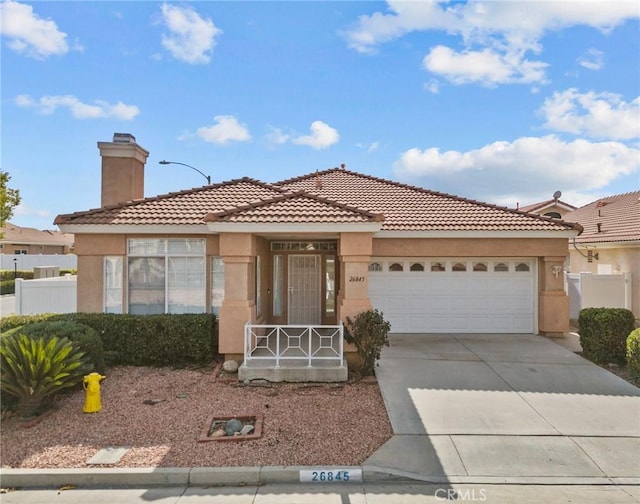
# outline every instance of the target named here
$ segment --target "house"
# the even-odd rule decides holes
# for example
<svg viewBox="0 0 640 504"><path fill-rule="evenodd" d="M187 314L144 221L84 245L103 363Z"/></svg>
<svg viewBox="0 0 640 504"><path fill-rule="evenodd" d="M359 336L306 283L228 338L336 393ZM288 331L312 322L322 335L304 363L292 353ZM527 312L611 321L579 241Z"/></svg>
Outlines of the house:
<svg viewBox="0 0 640 504"><path fill-rule="evenodd" d="M558 219L564 219L566 214L578 208L560 200L561 193L559 191L554 194L552 199L517 208L521 211Z"/></svg>
<svg viewBox="0 0 640 504"><path fill-rule="evenodd" d="M340 322L372 307L382 310L394 333L456 332L477 333L538 333L554 335L569 329L568 300L563 285L562 268L568 252L568 242L581 231L577 225L361 174L341 167L325 170L274 183L242 178L160 196L144 198L144 167L148 154L131 136L117 134L112 142L98 142L102 163L102 207L56 217L55 223L65 232L75 233L78 259L78 310L83 312L154 313L211 312L219 314L219 351L229 359L245 361L245 366L262 357L264 366L279 369L284 359L298 355L309 360L297 363L309 369L322 365L312 359L343 357Z"/></svg>
<svg viewBox="0 0 640 504"><path fill-rule="evenodd" d="M5 254L16 254L20 255L29 254L65 254L70 253L73 247L74 239L73 235L57 231L45 230L44 231L26 227L21 227L11 223L7 223L6 227L0 229L0 253Z"/></svg>
<svg viewBox="0 0 640 504"><path fill-rule="evenodd" d="M640 191L636 191L602 198L566 214L565 220L579 223L584 229L583 233L570 240L570 272L575 273L587 272L594 273L631 273L631 308L636 318L640 320Z"/></svg>

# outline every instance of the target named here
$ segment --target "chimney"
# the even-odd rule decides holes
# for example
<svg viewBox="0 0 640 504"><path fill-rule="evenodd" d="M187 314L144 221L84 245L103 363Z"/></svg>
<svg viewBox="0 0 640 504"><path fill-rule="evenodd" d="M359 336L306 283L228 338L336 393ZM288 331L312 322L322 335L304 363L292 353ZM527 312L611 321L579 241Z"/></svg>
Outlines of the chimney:
<svg viewBox="0 0 640 504"><path fill-rule="evenodd" d="M108 206L144 197L144 168L149 152L144 149L137 144L134 136L128 133L114 133L112 142L98 142L98 146L102 160L101 206Z"/></svg>

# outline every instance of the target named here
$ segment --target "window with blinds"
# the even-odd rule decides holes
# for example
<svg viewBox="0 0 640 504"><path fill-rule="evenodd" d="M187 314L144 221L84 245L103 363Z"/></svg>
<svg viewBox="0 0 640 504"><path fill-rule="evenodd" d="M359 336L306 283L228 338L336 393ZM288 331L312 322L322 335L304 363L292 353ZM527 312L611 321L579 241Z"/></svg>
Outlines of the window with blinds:
<svg viewBox="0 0 640 504"><path fill-rule="evenodd" d="M206 313L206 288L205 239L129 239L128 246L128 313L135 314L190 313Z"/></svg>

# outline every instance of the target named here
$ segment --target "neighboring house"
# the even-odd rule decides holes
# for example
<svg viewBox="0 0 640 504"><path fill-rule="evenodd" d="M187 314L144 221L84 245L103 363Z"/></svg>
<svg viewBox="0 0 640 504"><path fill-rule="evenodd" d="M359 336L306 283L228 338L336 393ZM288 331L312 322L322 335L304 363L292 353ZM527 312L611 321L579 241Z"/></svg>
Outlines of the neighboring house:
<svg viewBox="0 0 640 504"><path fill-rule="evenodd" d="M98 142L102 163L102 208L58 216L54 222L65 232L75 233L75 252L78 256L78 311L89 312L166 313L211 312L219 314L219 352L239 360L248 353L242 342L246 324L289 325L313 326L332 325L374 307L382 310L394 333L458 332L473 333L540 333L554 335L569 329L569 310L562 272L570 240L579 235L579 226L353 172L340 167L270 184L247 177L156 197L143 198L144 168L148 152L136 144L133 137L116 136L113 142Z"/></svg>
<svg viewBox="0 0 640 504"><path fill-rule="evenodd" d="M578 208L560 200L560 194L558 191L553 198L545 201L529 205L523 207L519 207L520 211L563 220L566 214Z"/></svg>
<svg viewBox="0 0 640 504"><path fill-rule="evenodd" d="M72 234L48 230L43 231L32 228L20 227L11 223L7 223L6 227L0 229L0 253L5 254L66 254L72 251L74 242L74 238Z"/></svg>
<svg viewBox="0 0 640 504"><path fill-rule="evenodd" d="M632 276L631 296L632 302L632 310L637 318L640 318L640 190L623 194L605 197L573 211L564 216L565 221L578 223L584 228L584 232L570 241L570 272L575 273L585 272L598 273L621 273L630 272Z"/></svg>

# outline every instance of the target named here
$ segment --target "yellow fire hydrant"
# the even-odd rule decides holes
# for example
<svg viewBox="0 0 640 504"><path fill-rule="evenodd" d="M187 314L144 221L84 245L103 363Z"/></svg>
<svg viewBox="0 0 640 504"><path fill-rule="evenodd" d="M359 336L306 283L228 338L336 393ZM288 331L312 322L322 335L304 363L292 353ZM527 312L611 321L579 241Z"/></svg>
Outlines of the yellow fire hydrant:
<svg viewBox="0 0 640 504"><path fill-rule="evenodd" d="M94 372L84 376L83 387L86 392L85 404L83 410L86 413L99 412L102 408L100 394L100 381L107 377L99 374L99 373Z"/></svg>

